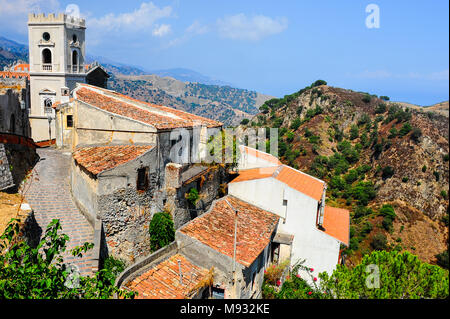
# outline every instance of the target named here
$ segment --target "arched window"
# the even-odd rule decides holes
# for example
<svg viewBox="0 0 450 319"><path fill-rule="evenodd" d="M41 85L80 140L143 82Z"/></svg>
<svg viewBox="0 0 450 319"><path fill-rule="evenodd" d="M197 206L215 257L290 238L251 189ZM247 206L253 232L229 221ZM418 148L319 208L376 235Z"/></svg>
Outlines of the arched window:
<svg viewBox="0 0 450 319"><path fill-rule="evenodd" d="M74 66L78 65L78 53L75 49L72 54L72 65L74 65Z"/></svg>
<svg viewBox="0 0 450 319"><path fill-rule="evenodd" d="M52 55L50 49L47 48L42 51L42 63L45 64L51 64L52 62Z"/></svg>
<svg viewBox="0 0 450 319"><path fill-rule="evenodd" d="M44 101L44 112L45 114L50 113L52 113L52 100L50 98L46 98Z"/></svg>

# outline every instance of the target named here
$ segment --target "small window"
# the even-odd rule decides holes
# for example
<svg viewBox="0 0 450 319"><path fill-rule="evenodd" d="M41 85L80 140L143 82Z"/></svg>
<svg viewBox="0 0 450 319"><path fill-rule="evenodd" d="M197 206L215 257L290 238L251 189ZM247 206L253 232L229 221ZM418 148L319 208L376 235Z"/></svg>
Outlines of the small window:
<svg viewBox="0 0 450 319"><path fill-rule="evenodd" d="M140 191L144 191L148 189L149 182L148 173L148 167L146 167L138 169L137 174L138 172L137 181L137 190Z"/></svg>
<svg viewBox="0 0 450 319"><path fill-rule="evenodd" d="M73 115L67 115L66 120L66 126L69 127L73 127Z"/></svg>
<svg viewBox="0 0 450 319"><path fill-rule="evenodd" d="M212 287L212 298L215 299L224 299L225 297L225 290L217 287Z"/></svg>
<svg viewBox="0 0 450 319"><path fill-rule="evenodd" d="M43 38L45 41L49 41L50 39L50 34L48 32L44 32L43 34Z"/></svg>
<svg viewBox="0 0 450 319"><path fill-rule="evenodd" d="M74 43L77 42L78 38L77 40L77 35L75 34L73 34L72 39Z"/></svg>

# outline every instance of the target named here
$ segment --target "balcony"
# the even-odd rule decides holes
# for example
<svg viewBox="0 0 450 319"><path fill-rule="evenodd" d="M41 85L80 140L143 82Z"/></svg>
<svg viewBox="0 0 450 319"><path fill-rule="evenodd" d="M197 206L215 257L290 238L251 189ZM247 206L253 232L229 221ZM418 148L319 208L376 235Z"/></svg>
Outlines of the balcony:
<svg viewBox="0 0 450 319"><path fill-rule="evenodd" d="M42 64L42 71L46 71L51 72L52 70L52 64L50 63L46 63Z"/></svg>
<svg viewBox="0 0 450 319"><path fill-rule="evenodd" d="M69 72L74 73L85 73L84 70L84 65L68 65L68 68Z"/></svg>

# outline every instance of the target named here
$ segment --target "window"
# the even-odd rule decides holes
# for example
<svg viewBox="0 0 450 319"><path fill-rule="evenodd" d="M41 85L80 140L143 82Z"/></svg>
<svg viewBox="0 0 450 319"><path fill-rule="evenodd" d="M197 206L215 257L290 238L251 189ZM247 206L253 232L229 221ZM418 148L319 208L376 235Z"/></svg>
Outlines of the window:
<svg viewBox="0 0 450 319"><path fill-rule="evenodd" d="M42 63L45 64L51 64L52 62L52 58L50 49L47 48L42 51Z"/></svg>
<svg viewBox="0 0 450 319"><path fill-rule="evenodd" d="M224 299L225 295L225 290L217 287L212 287L212 298L215 299Z"/></svg>
<svg viewBox="0 0 450 319"><path fill-rule="evenodd" d="M138 169L137 173L137 190L140 191L144 191L148 189L149 182L148 173L148 167L146 167Z"/></svg>
<svg viewBox="0 0 450 319"><path fill-rule="evenodd" d="M66 120L66 126L69 127L73 127L73 115L67 115Z"/></svg>
<svg viewBox="0 0 450 319"><path fill-rule="evenodd" d="M44 112L45 114L50 113L52 113L52 100L50 98L46 98L44 101Z"/></svg>
<svg viewBox="0 0 450 319"><path fill-rule="evenodd" d="M10 131L11 133L15 133L15 115L13 114L11 114L10 121Z"/></svg>
<svg viewBox="0 0 450 319"><path fill-rule="evenodd" d="M77 42L77 35L75 34L73 34L72 39L74 43Z"/></svg>
<svg viewBox="0 0 450 319"><path fill-rule="evenodd" d="M42 37L44 37L42 38L46 41L49 41L50 39L50 34L48 32L44 32Z"/></svg>
<svg viewBox="0 0 450 319"><path fill-rule="evenodd" d="M74 66L78 65L78 53L75 49L72 54L72 65L74 65Z"/></svg>

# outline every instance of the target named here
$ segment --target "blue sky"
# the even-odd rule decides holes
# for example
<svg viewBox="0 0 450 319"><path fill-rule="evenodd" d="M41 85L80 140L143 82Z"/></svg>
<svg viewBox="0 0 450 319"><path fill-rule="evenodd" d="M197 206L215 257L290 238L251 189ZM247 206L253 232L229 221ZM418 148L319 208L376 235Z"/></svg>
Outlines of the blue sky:
<svg viewBox="0 0 450 319"><path fill-rule="evenodd" d="M76 4L87 21L87 54L106 57L119 62L140 66L147 69L188 68L237 86L280 97L295 92L318 79L325 79L329 85L389 96L394 100L426 105L449 99L449 1L406 1L308 0L300 1L248 0L244 1L184 0L73 1L55 0L0 0L0 35L23 43L27 42L26 16L28 11L45 12L64 11L69 4ZM379 7L380 28L366 28L366 6L372 3Z"/></svg>

